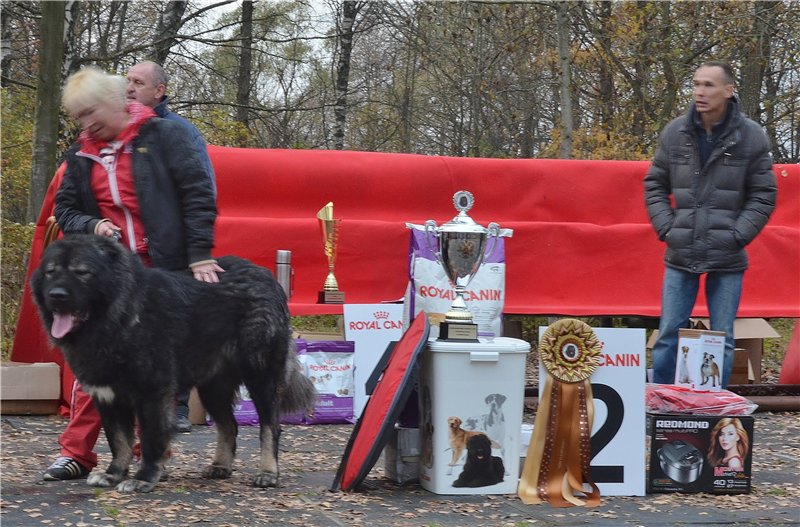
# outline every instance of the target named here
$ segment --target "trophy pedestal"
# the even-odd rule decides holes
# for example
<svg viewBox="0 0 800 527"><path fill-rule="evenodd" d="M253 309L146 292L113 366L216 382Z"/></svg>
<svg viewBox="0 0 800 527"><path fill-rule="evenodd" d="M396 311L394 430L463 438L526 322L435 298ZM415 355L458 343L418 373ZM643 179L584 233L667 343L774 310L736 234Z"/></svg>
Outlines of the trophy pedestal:
<svg viewBox="0 0 800 527"><path fill-rule="evenodd" d="M459 322L455 322L441 321L439 328L439 333L438 340L452 342L479 342L478 337L478 325L473 323Z"/></svg>
<svg viewBox="0 0 800 527"><path fill-rule="evenodd" d="M344 304L345 296L343 291L322 290L324 291L319 291L317 303L322 304Z"/></svg>

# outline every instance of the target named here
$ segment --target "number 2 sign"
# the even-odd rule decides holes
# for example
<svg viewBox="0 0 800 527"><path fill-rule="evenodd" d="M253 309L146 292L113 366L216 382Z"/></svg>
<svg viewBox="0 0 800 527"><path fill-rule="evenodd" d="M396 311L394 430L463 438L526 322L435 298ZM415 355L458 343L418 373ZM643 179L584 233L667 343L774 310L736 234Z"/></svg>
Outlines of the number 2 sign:
<svg viewBox="0 0 800 527"><path fill-rule="evenodd" d="M595 408L591 442L592 459L591 466L591 477L598 486L602 496L641 496L645 494L645 388L646 378L645 329L622 328L592 328L603 345L601 352L600 365L590 378ZM547 373L540 364L540 379ZM546 328L540 326L539 332L540 340Z"/></svg>

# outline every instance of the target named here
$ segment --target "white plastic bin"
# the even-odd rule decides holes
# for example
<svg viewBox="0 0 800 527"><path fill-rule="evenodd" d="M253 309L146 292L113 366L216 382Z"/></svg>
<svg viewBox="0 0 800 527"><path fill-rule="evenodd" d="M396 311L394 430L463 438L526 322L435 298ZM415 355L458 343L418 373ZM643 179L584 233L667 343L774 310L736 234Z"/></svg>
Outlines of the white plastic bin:
<svg viewBox="0 0 800 527"><path fill-rule="evenodd" d="M523 410L526 354L530 351L530 344L522 340L500 337L475 343L462 343L431 340L423 352L419 394L421 407L420 438L422 449L420 464L420 483L426 490L439 494L512 494L518 492L520 433ZM491 450L480 457L479 450Z"/></svg>

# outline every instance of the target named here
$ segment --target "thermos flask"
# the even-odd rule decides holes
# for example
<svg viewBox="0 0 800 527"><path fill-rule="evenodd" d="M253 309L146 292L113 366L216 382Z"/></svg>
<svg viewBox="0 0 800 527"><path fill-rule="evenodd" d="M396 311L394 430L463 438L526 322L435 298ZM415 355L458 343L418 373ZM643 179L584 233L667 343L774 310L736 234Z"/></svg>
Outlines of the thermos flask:
<svg viewBox="0 0 800 527"><path fill-rule="evenodd" d="M276 279L283 288L287 298L291 298L292 279L291 256L291 251L287 250L276 250Z"/></svg>

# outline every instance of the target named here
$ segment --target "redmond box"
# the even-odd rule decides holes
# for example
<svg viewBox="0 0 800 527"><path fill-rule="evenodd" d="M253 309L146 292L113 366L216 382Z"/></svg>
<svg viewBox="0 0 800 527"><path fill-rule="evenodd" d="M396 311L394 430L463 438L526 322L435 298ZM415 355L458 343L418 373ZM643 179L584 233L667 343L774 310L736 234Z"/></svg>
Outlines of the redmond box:
<svg viewBox="0 0 800 527"><path fill-rule="evenodd" d="M730 494L749 493L751 486L751 467L754 421L753 416L699 416L679 414L648 414L648 425L650 445L650 457L648 483L649 493L668 492Z"/></svg>

